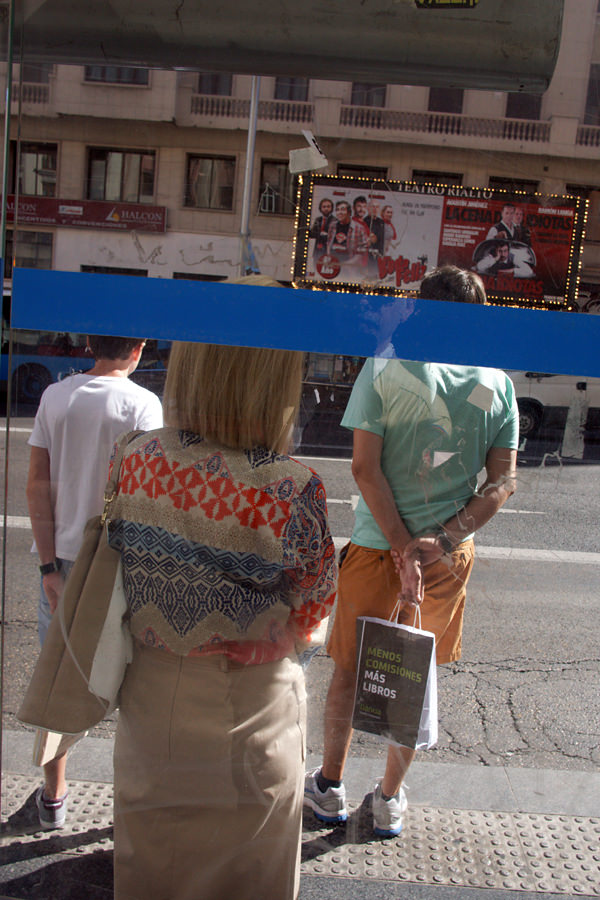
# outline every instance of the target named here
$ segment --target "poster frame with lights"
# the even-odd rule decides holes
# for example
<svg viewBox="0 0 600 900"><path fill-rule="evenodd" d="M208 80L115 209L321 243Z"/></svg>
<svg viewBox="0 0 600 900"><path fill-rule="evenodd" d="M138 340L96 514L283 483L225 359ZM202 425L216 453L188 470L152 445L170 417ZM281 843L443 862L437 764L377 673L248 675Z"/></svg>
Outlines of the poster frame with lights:
<svg viewBox="0 0 600 900"><path fill-rule="evenodd" d="M295 221L293 279L296 287L415 297L422 277L435 266L448 264L475 271L481 276L491 305L575 311L588 202L583 196L542 194L506 189L405 181L372 180L366 177L315 175L300 177Z"/></svg>

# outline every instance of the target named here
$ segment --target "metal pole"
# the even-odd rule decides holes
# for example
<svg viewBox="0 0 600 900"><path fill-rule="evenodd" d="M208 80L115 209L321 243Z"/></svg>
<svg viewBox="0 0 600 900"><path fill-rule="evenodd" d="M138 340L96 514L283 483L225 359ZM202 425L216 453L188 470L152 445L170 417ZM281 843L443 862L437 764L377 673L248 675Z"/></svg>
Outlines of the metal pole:
<svg viewBox="0 0 600 900"><path fill-rule="evenodd" d="M15 6L15 0L11 0L9 9L6 87L4 142L4 158L2 180L2 205L0 223L0 252L2 259L0 266L0 287L3 293L8 186L10 138L10 127L12 92L13 38ZM9 379L7 389L6 433L4 463L4 488L2 518L3 523L0 618L0 708L3 708L4 694L5 652L6 590L7 542L8 478L9 474L8 469L10 425L10 375L12 364L12 338L9 345ZM2 755L3 721L0 716L0 787L3 780L3 759Z"/></svg>
<svg viewBox="0 0 600 900"><path fill-rule="evenodd" d="M11 0L9 7L8 34L5 112L4 133L4 157L2 179L2 204L0 226L0 253L4 261L6 231L9 166L10 136L10 127L12 92L13 39L15 0ZM4 271L1 272L3 284Z"/></svg>
<svg viewBox="0 0 600 900"><path fill-rule="evenodd" d="M249 224L252 187L258 107L260 88L260 76L252 76L252 86L248 130L246 158L240 232L240 275L246 275L246 263L248 259Z"/></svg>

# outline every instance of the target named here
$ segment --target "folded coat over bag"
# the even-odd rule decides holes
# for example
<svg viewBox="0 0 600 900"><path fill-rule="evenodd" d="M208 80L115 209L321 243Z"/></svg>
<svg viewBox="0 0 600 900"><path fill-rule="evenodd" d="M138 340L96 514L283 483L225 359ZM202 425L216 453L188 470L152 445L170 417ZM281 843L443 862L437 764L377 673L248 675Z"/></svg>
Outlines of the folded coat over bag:
<svg viewBox="0 0 600 900"><path fill-rule="evenodd" d="M108 546L107 517L115 495L122 455L127 443L140 432L135 431L121 437L105 494L105 507L102 515L91 518L86 525L82 544L51 622L31 680L17 716L23 722L46 730L68 734L78 734L96 725L114 708L127 663L131 661L131 636L125 617L127 607L123 590L119 552Z"/></svg>

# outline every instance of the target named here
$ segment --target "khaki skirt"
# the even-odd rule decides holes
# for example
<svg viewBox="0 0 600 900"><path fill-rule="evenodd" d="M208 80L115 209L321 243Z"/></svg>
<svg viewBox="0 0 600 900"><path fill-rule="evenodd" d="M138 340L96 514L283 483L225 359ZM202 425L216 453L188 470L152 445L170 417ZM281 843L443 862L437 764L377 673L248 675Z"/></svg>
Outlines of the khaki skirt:
<svg viewBox="0 0 600 900"><path fill-rule="evenodd" d="M306 698L303 672L297 662L290 659L254 666L240 666L221 656L186 658L136 644L133 660L123 685L115 748L115 900L256 900L293 900L298 896L305 744Z"/></svg>

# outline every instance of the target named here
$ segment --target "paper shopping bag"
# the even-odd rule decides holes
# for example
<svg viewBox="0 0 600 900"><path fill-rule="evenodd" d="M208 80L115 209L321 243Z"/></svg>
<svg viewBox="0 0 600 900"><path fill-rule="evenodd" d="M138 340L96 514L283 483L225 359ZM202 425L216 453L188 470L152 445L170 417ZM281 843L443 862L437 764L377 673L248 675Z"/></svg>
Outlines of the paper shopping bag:
<svg viewBox="0 0 600 900"><path fill-rule="evenodd" d="M435 652L435 638L433 633L387 620L361 616L357 621L357 674L353 721L354 728L380 736L389 742L415 749L424 749L433 746L437 740L437 686Z"/></svg>

